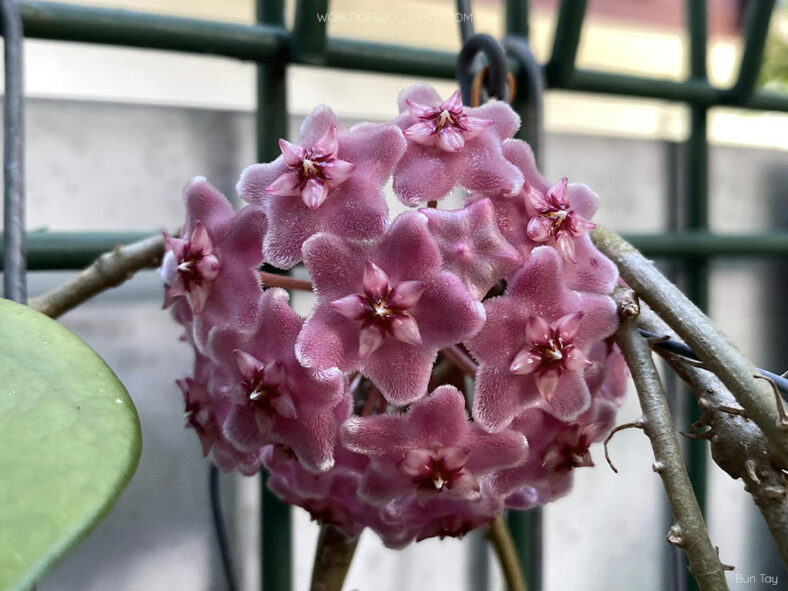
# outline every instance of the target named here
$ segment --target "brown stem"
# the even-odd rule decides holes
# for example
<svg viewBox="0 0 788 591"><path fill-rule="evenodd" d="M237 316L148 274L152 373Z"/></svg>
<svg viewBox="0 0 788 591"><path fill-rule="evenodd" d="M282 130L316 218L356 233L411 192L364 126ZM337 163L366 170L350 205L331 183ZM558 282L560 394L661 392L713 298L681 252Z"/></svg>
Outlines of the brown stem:
<svg viewBox="0 0 788 591"><path fill-rule="evenodd" d="M57 317L103 291L121 284L138 271L159 264L164 250L163 236L154 236L131 244L116 247L113 251L105 253L73 279L45 294L29 301L30 307L53 318Z"/></svg>
<svg viewBox="0 0 788 591"><path fill-rule="evenodd" d="M774 539L784 565L788 570L788 476L788 465L782 463L773 452L759 427L747 418L746 412L738 406L733 396L714 374L686 363L686 359L666 351L657 349L657 351L697 397L703 414L699 424L710 429L703 435L709 439L712 457L717 465L734 479L741 478L748 493L752 495ZM645 316L640 319L639 325L651 332L663 333L666 327L657 319Z"/></svg>
<svg viewBox="0 0 788 591"><path fill-rule="evenodd" d="M354 555L359 538L349 538L342 532L332 525L321 525L310 587L310 591L341 591Z"/></svg>
<svg viewBox="0 0 788 591"><path fill-rule="evenodd" d="M441 355L450 361L459 369L469 377L475 377L478 365L464 350L457 345L453 345L441 350Z"/></svg>
<svg viewBox="0 0 788 591"><path fill-rule="evenodd" d="M312 292L313 288L311 281L296 279L286 275L282 275L260 271L259 275L262 285L266 287L279 287L288 290L295 290Z"/></svg>
<svg viewBox="0 0 788 591"><path fill-rule="evenodd" d="M638 333L634 318L625 318L616 334L616 340L630 369L636 388L643 414L643 428L651 443L655 459L654 469L661 476L671 507L675 522L668 534L668 541L684 549L688 557L689 569L702 591L728 590L722 565L711 542L685 466L662 385L651 355L650 344Z"/></svg>
<svg viewBox="0 0 788 591"><path fill-rule="evenodd" d="M503 516L499 515L491 525L488 532L488 536L492 543L499 559L508 591L527 591L527 588L522 569L516 551L513 539Z"/></svg>
<svg viewBox="0 0 788 591"><path fill-rule="evenodd" d="M623 278L637 293L695 352L707 368L718 376L756 424L760 427L767 439L784 461L788 462L788 432L782 428L778 420L778 412L772 389L766 382L753 378L758 372L756 367L733 346L710 319L705 315L677 288L658 272L651 262L615 233L598 225L592 232L592 237L598 248L616 263Z"/></svg>

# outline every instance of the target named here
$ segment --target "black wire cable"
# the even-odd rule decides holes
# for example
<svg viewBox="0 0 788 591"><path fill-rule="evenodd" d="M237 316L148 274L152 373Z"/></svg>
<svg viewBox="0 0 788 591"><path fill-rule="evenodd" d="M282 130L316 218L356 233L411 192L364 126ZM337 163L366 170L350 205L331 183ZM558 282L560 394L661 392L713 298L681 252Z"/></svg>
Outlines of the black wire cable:
<svg viewBox="0 0 788 591"><path fill-rule="evenodd" d="M640 334L646 338L653 339L653 347L657 349L662 349L682 356L694 360L700 360L691 348L683 342L672 338L664 339L664 336L641 329L639 329ZM775 383L783 398L788 401L788 379L782 376L761 368L757 368L761 375L771 380Z"/></svg>
<svg viewBox="0 0 788 591"><path fill-rule="evenodd" d="M238 588L234 570L232 556L228 541L226 528L221 507L220 484L220 473L218 469L215 465L211 464L209 471L209 492L212 518L221 557L227 591L237 591Z"/></svg>

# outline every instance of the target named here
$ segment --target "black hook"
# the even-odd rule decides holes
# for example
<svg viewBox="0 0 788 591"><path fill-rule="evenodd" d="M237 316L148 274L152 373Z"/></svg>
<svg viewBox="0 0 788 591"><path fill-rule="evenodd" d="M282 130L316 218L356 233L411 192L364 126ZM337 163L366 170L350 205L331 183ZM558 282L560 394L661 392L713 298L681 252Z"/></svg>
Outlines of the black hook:
<svg viewBox="0 0 788 591"><path fill-rule="evenodd" d="M522 115L522 126L521 137L529 143L533 151L538 167L542 168L542 145L544 78L542 67L534 56L527 40L519 37L507 37L503 42L506 54L518 62L517 95L512 106Z"/></svg>
<svg viewBox="0 0 788 591"><path fill-rule="evenodd" d="M498 42L492 36L480 33L469 37L464 43L458 57L456 73L464 104L469 104L471 99L471 86L476 72L473 71L473 62L479 52L483 52L487 60L488 73L485 79L485 90L489 96L504 100L508 99L507 62L506 55Z"/></svg>

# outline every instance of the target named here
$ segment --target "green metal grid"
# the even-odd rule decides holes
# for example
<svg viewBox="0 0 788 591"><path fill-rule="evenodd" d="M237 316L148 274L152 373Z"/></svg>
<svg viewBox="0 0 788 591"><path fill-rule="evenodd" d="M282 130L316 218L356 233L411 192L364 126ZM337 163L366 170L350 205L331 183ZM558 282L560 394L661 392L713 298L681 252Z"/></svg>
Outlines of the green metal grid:
<svg viewBox="0 0 788 591"><path fill-rule="evenodd" d="M295 24L291 31L284 26L284 0L256 0L257 24L244 25L72 5L20 0L18 4L27 37L215 55L257 62L257 157L263 162L277 157L276 138L286 136L286 65L293 64L450 79L455 77L455 53L328 37L324 25L311 15L327 12L328 0L297 0ZM788 256L788 233L719 235L709 231L707 109L719 106L788 112L788 96L755 89L768 26L776 0L752 0L747 20L744 49L737 80L730 88L718 88L709 83L706 72L707 18L705 0L688 0L686 18L689 41L689 77L682 82L575 68L575 62L587 5L587 0L561 0L559 8L551 57L544 66L546 88L674 101L688 105L691 120L690 133L684 148L686 194L685 225L679 232L626 236L648 256L677 258L684 262L688 294L702 307L708 303L708 260L719 256L780 257ZM114 245L139 239L149 233L83 233L33 232L27 233L29 270L81 268ZM289 509L263 489L262 582L266 590L288 591L291 587L291 538ZM529 1L506 0L506 33L527 39L529 30ZM705 449L693 445L687 461L702 504L705 498ZM527 560L527 549L520 547L521 555ZM512 61L511 68L517 75L518 64ZM691 403L688 410L694 414L698 408Z"/></svg>

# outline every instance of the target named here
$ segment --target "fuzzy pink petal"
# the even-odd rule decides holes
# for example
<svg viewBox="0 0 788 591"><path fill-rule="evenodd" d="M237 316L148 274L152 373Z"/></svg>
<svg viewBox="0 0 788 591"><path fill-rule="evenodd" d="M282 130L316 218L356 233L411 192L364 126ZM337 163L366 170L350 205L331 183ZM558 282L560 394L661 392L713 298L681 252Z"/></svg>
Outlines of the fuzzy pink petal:
<svg viewBox="0 0 788 591"><path fill-rule="evenodd" d="M441 348L454 343L463 342L475 336L484 324L486 315L484 306L473 298L463 282L451 273L444 272L437 275L428 282L424 282L425 290L417 305L411 311L418 324L425 344Z"/></svg>
<svg viewBox="0 0 788 591"><path fill-rule="evenodd" d="M281 441L293 450L301 464L309 471L315 473L322 473L332 468L335 462L334 451L338 430L338 426L334 410L329 406L324 405L320 407L302 407L296 419L287 419L278 421L277 430L272 436Z"/></svg>
<svg viewBox="0 0 788 591"><path fill-rule="evenodd" d="M422 83L418 83L402 90L398 96L397 103L399 111L403 112L407 110L408 101L412 101L421 105L438 107L442 102L442 99L432 86Z"/></svg>
<svg viewBox="0 0 788 591"><path fill-rule="evenodd" d="M341 441L346 448L357 453L373 456L384 456L390 453L394 449L407 445L409 439L409 435L406 423L398 415L380 415L367 417L352 416L343 423L340 431Z"/></svg>
<svg viewBox="0 0 788 591"><path fill-rule="evenodd" d="M475 420L486 429L496 432L505 428L517 414L520 400L520 393L519 380L513 378L506 368L499 368L492 366L484 365L478 370L475 386L473 400L473 415Z"/></svg>
<svg viewBox="0 0 788 591"><path fill-rule="evenodd" d="M488 432L477 424L473 424L468 442L471 449L471 453L465 465L466 469L478 476L489 473L494 470L522 465L529 456L529 446L525 436L510 429L495 433Z"/></svg>
<svg viewBox="0 0 788 591"><path fill-rule="evenodd" d="M300 199L271 197L267 202L266 209L269 219L269 224L265 239L264 250L268 261L281 268L290 268L302 259L302 247L307 239L320 232L327 232L353 239L371 239L383 233L387 224L388 208L380 188L355 178L355 174L349 180L330 192L324 203L317 209L308 209ZM354 214L348 215L350 209Z"/></svg>
<svg viewBox="0 0 788 591"><path fill-rule="evenodd" d="M583 184L575 183L568 184L568 200L571 207L575 212L586 220L590 220L593 216L597 209L599 204L599 198L590 188Z"/></svg>
<svg viewBox="0 0 788 591"><path fill-rule="evenodd" d="M494 125L496 123L491 119L482 119L474 117L466 117L463 121L463 135L466 140L471 139L486 129Z"/></svg>
<svg viewBox="0 0 788 591"><path fill-rule="evenodd" d="M407 144L401 130L394 124L384 124L359 123L350 128L347 134L343 135L340 142L338 155L340 159L354 163L357 167L354 176L373 186L379 187L384 184L391 175L396 164L405 152Z"/></svg>
<svg viewBox="0 0 788 591"><path fill-rule="evenodd" d="M265 190L268 187L289 170L282 156L270 163L256 164L251 165L244 169L236 186L236 191L243 200L249 203L260 203L266 200L269 195Z"/></svg>
<svg viewBox="0 0 788 591"><path fill-rule="evenodd" d="M471 354L480 362L487 362L500 365L508 371L508 365L515 354L523 347L525 339L524 327L528 318L528 311L521 305L512 306L510 300L505 297L497 297L485 301L484 306L486 314L486 321L483 328L478 335L466 343Z"/></svg>
<svg viewBox="0 0 788 591"><path fill-rule="evenodd" d="M590 394L581 372L566 372L557 380L552 398L548 403L543 405L544 410L561 421L569 422L575 419L582 413L588 409L590 402Z"/></svg>
<svg viewBox="0 0 788 591"><path fill-rule="evenodd" d="M500 141L506 140L514 135L520 126L520 116L507 104L500 101L490 101L479 107L466 109L466 114L470 117L493 121L492 129L498 137Z"/></svg>
<svg viewBox="0 0 788 591"><path fill-rule="evenodd" d="M579 305L584 314L577 331L574 343L581 348L608 337L614 333L618 325L618 316L616 310L615 302L608 296L593 294L582 294L579 298Z"/></svg>
<svg viewBox="0 0 788 591"><path fill-rule="evenodd" d="M333 111L327 105L320 105L313 110L304 120L301 125L299 143L304 146L308 147L312 147L319 143L330 130L334 126L338 132L342 132L342 127Z"/></svg>
<svg viewBox="0 0 788 591"><path fill-rule="evenodd" d="M575 247L576 263L569 263L564 265L565 275L568 287L575 290L605 294L611 293L617 281L618 273L614 264L597 250L588 235L575 238Z"/></svg>
<svg viewBox="0 0 788 591"><path fill-rule="evenodd" d="M441 257L438 247L429 230L426 217L417 212L405 212L395 218L380 244L375 261L381 267L385 269L393 284L409 280L419 280L438 271L441 265Z"/></svg>
<svg viewBox="0 0 788 591"><path fill-rule="evenodd" d="M267 225L267 217L261 207L249 205L236 212L234 218L231 222L227 232L221 239L221 250L229 254L234 265L257 269L263 262L262 248Z"/></svg>
<svg viewBox="0 0 788 591"><path fill-rule="evenodd" d="M506 197L512 196L519 192L523 184L523 175L521 171L505 159L502 154L500 140L490 132L480 134L467 142L465 148L457 155L462 159L462 163L457 170L457 183L470 191L477 191L489 194L501 194Z"/></svg>
<svg viewBox="0 0 788 591"><path fill-rule="evenodd" d="M457 183L464 162L457 153L443 152L440 158L434 157L433 152L434 148L411 144L396 166L394 173L393 188L398 197L405 205L416 206L423 202L444 199Z"/></svg>
<svg viewBox="0 0 788 591"><path fill-rule="evenodd" d="M399 475L394 475L371 469L368 469L363 475L359 488L358 493L359 498L374 506L380 506L410 490L414 487L408 480Z"/></svg>
<svg viewBox="0 0 788 591"><path fill-rule="evenodd" d="M400 405L411 403L421 397L426 393L432 366L435 359L436 354L423 346L416 346L407 344L392 338L386 338L381 347L364 362L363 373L369 377L378 387L385 398L393 404ZM403 367L408 367L408 371L402 371ZM391 362L396 359L396 363Z"/></svg>
<svg viewBox="0 0 788 591"><path fill-rule="evenodd" d="M555 249L547 246L542 246L534 249L526 263L510 278L508 292L509 296L520 302L528 302L534 313L548 320L556 319L568 312L567 307L572 305L576 301L575 297L567 289L563 280L562 258Z"/></svg>
<svg viewBox="0 0 788 591"><path fill-rule="evenodd" d="M455 388L451 386L440 386L412 407L408 416L408 425L412 441L421 446L430 446L437 443L445 447L458 447L463 441L468 424L464 396Z"/></svg>
<svg viewBox="0 0 788 591"><path fill-rule="evenodd" d="M368 251L356 244L352 244L338 236L326 233L321 233L310 238L304 245L303 251L305 265L312 279L315 289L319 296L327 301L337 300L347 295L360 292Z"/></svg>
<svg viewBox="0 0 788 591"><path fill-rule="evenodd" d="M357 365L359 346L359 326L357 322L349 320L330 308L317 308L306 321L296 343L296 355L300 363L305 366L319 371L337 367L343 371L349 371Z"/></svg>
<svg viewBox="0 0 788 591"><path fill-rule="evenodd" d="M519 169L523 173L525 181L528 185L532 186L543 194L546 193L550 186L537 169L533 153L529 145L521 140L508 139L503 142L502 150L505 157Z"/></svg>
<svg viewBox="0 0 788 591"><path fill-rule="evenodd" d="M201 222L209 234L215 237L223 231L233 214L232 207L228 200L203 177L195 177L186 186L183 191L183 199L187 214L187 224L183 227L183 232L191 232L197 221Z"/></svg>
<svg viewBox="0 0 788 591"><path fill-rule="evenodd" d="M246 452L257 450L265 443L261 435L253 412L249 407L239 406L234 406L227 417L222 427L222 433L232 445L236 447L239 451Z"/></svg>

